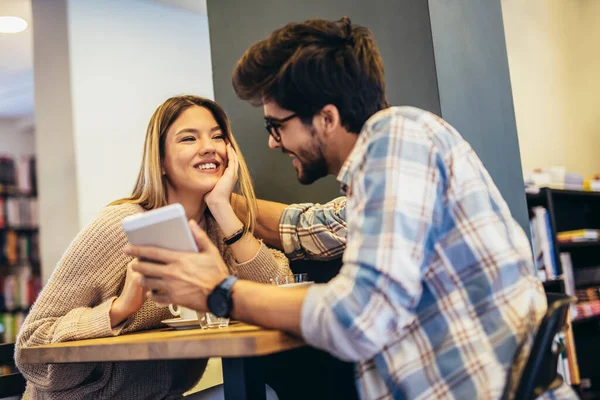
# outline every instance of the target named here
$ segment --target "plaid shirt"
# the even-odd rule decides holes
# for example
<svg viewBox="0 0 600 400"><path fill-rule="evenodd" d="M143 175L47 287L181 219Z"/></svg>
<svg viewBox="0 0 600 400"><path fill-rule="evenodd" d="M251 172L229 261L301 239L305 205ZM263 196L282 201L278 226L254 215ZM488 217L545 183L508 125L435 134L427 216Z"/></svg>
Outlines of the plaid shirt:
<svg viewBox="0 0 600 400"><path fill-rule="evenodd" d="M347 228L346 217L346 197L341 196L323 205L310 203L294 204L286 208L280 220L279 230L284 252L292 260L303 259L326 260L341 257L346 247Z"/></svg>
<svg viewBox="0 0 600 400"><path fill-rule="evenodd" d="M381 111L369 119L338 176L343 191L347 193L347 243L340 274L327 285L312 285L303 304L301 327L306 343L326 350L344 360L357 362L358 389L363 399L494 399L500 397L519 346L523 343L527 355L533 334L546 309L543 288L535 276L528 239L511 215L507 205L474 151L455 130L439 117L415 108L401 107ZM344 200L338 199L324 206L299 205L291 207L282 217L282 240L291 256L328 257L339 253L344 245L341 234L346 228L342 221ZM563 387L561 398L575 396L570 389Z"/></svg>

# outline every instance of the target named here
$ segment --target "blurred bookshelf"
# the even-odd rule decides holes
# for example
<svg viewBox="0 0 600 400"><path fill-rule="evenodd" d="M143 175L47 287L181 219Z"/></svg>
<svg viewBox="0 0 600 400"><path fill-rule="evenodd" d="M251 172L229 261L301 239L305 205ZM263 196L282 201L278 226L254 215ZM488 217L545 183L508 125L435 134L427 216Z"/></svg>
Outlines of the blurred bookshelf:
<svg viewBox="0 0 600 400"><path fill-rule="evenodd" d="M30 156L16 158L5 155L0 155L0 343L7 343L14 342L28 311L40 292L41 288L39 244L39 228L37 190L37 182L35 170L35 158Z"/></svg>
<svg viewBox="0 0 600 400"><path fill-rule="evenodd" d="M527 193L527 203L529 212L533 249L538 276L543 282L546 292L566 293L577 297L578 301L570 310L571 322L564 338L567 351L561 361L559 371L565 380L576 388L582 398L600 398L600 370L597 366L597 360L600 356L600 343L597 339L600 330L600 192L541 188L535 193Z"/></svg>

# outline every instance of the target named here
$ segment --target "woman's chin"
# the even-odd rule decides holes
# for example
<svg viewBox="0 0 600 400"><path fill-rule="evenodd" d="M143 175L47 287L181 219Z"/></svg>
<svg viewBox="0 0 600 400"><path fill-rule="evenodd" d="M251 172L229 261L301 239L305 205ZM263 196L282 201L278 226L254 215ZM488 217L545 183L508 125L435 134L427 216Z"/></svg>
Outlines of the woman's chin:
<svg viewBox="0 0 600 400"><path fill-rule="evenodd" d="M201 199L208 193L213 190L218 181L220 177L216 176L212 177L208 177L204 176L203 179L189 180L183 185L178 185L176 190L178 196L185 194L186 197L189 196L197 197Z"/></svg>
<svg viewBox="0 0 600 400"><path fill-rule="evenodd" d="M203 182L203 184L199 185L194 188L196 193L200 196L203 197L208 193L213 190L217 182L215 181L214 183L208 184L208 182Z"/></svg>

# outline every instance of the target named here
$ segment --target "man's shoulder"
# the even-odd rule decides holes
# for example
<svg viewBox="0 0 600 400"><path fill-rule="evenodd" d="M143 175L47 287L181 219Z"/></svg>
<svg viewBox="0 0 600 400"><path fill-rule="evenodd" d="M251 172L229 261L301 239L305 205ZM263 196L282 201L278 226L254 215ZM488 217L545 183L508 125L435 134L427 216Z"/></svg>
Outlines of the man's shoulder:
<svg viewBox="0 0 600 400"><path fill-rule="evenodd" d="M373 115L365 124L361 133L370 142L376 141L391 136L402 137L403 141L428 142L443 152L453 149L458 145L463 145L466 143L464 139L457 130L446 121L439 116L431 112L416 107L408 106L400 106L396 107L391 107L380 111Z"/></svg>
<svg viewBox="0 0 600 400"><path fill-rule="evenodd" d="M373 115L365 124L362 129L360 142L366 151L375 147L386 148L390 142L401 141L406 144L411 143L427 147L434 146L438 136L454 135L455 131L452 127L435 114L415 107L404 106L402 107L391 107L380 111Z"/></svg>
<svg viewBox="0 0 600 400"><path fill-rule="evenodd" d="M421 123L427 120L432 120L441 119L440 117L428 111L416 107L408 106L397 106L391 107L379 111L371 116L364 125L363 130L372 129L385 129L386 125L389 125L395 123L399 120L405 120L417 123Z"/></svg>

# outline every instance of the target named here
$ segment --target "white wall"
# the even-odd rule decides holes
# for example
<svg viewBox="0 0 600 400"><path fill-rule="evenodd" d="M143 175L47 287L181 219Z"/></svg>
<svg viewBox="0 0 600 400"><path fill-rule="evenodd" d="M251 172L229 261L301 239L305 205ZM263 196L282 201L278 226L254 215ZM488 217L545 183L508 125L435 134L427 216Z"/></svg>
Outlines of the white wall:
<svg viewBox="0 0 600 400"><path fill-rule="evenodd" d="M597 50L600 39L600 29L597 23L600 18L600 2L593 0L554 1L539 0L502 0L502 5L509 64L522 162L524 171L552 165L565 165L569 171L578 172L587 176L600 171L600 142L599 117L596 96L600 87L598 76L600 69L600 56Z"/></svg>
<svg viewBox="0 0 600 400"><path fill-rule="evenodd" d="M32 0L34 68L34 88L38 193L40 232L40 253L42 280L46 282L60 257L79 230L77 189L76 184L76 167L73 140L73 110L71 96L67 23L67 0L55 0L51 2L44 0Z"/></svg>
<svg viewBox="0 0 600 400"><path fill-rule="evenodd" d="M69 33L71 80L74 109L74 129L79 205L79 219L81 226L87 224L105 204L130 194L140 165L147 123L156 107L170 96L187 93L213 98L212 71L207 17L182 9L170 8L160 4L137 1L105 0L69 0Z"/></svg>
<svg viewBox="0 0 600 400"><path fill-rule="evenodd" d="M40 212L40 232L43 281L47 280L59 259L79 230L92 220L104 206L113 200L130 194L140 165L147 122L158 105L172 95L191 93L213 98L213 92L207 16L200 13L180 8L173 8L159 2L126 0L33 0L35 98Z"/></svg>
<svg viewBox="0 0 600 400"><path fill-rule="evenodd" d="M600 89L600 2L596 0L579 0L573 2L573 32L569 38L569 47L573 49L570 67L571 74L575 78L571 88L570 114L575 125L575 131L578 135L577 139L583 143L577 146L583 149L581 163L587 167L587 174L600 173L600 103L598 96ZM579 157L576 152L573 157Z"/></svg>

